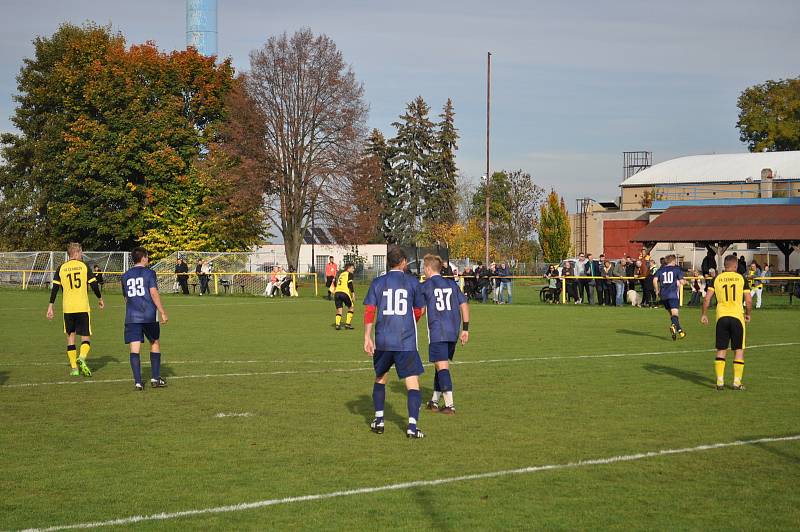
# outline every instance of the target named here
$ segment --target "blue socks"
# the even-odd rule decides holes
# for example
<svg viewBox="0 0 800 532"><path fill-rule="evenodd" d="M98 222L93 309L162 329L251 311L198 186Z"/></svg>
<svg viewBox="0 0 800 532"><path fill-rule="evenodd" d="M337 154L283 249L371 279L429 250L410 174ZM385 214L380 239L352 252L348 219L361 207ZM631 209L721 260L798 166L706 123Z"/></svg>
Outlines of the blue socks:
<svg viewBox="0 0 800 532"><path fill-rule="evenodd" d="M385 397L386 393L385 388L385 384L381 384L376 382L373 386L373 400L375 411L375 416L379 421L383 421L384 413Z"/></svg>
<svg viewBox="0 0 800 532"><path fill-rule="evenodd" d="M130 363L134 378L136 384L142 384L141 373L141 368L140 353L130 353Z"/></svg>
<svg viewBox="0 0 800 532"><path fill-rule="evenodd" d="M160 379L160 375L161 353L159 352L150 352L151 372L151 378L156 380Z"/></svg>
<svg viewBox="0 0 800 532"><path fill-rule="evenodd" d="M439 385L437 389L443 392L447 392L452 391L453 387L450 373L448 369L444 369L436 372L436 378L435 385Z"/></svg>
<svg viewBox="0 0 800 532"><path fill-rule="evenodd" d="M439 372L435 372L434 381L434 391L439 392L443 391L440 385Z"/></svg>
<svg viewBox="0 0 800 532"><path fill-rule="evenodd" d="M676 329L681 330L681 329L678 316L671 315L671 321L674 326L675 324Z"/></svg>
<svg viewBox="0 0 800 532"><path fill-rule="evenodd" d="M421 403L421 392L418 390L408 390L408 397L407 401L409 422L408 426L408 430L416 432L417 428L417 419L419 414Z"/></svg>

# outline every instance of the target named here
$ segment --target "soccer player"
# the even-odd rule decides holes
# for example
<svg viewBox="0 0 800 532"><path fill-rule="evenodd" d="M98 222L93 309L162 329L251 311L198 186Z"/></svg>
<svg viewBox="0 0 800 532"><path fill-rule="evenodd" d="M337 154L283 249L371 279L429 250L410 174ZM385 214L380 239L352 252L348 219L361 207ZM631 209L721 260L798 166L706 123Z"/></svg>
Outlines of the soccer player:
<svg viewBox="0 0 800 532"><path fill-rule="evenodd" d="M130 345L130 363L134 378L136 391L143 391L141 371L140 349L145 337L150 341L151 383L152 388L166 387L166 382L160 375L161 360L159 315L163 324L168 323L168 317L162 305L158 291L156 273L148 268L149 260L148 252L143 248L137 247L132 252L133 267L123 274L121 281L123 294L126 304L126 312L124 330L124 342Z"/></svg>
<svg viewBox="0 0 800 532"><path fill-rule="evenodd" d="M344 325L345 329L353 330L352 321L354 312L353 303L355 299L355 294L353 282L353 275L355 268L353 263L347 263L340 274L336 283L334 295L334 300L336 308L335 329L340 330L341 326L343 307L347 307L347 312L346 321Z"/></svg>
<svg viewBox="0 0 800 532"><path fill-rule="evenodd" d="M374 432L381 435L384 431L384 419L385 387L390 369L394 365L399 378L404 380L407 391L408 426L406 432L407 438L424 438L424 433L416 427L421 404L419 378L424 370L417 348L416 323L422 314L424 304L418 280L405 272L408 262L405 252L399 247L391 247L387 253L387 261L390 271L374 279L371 284L365 299L365 320L364 349L373 360L376 378L373 387L373 399L375 410L375 418L369 427ZM373 324L375 328L375 339L372 338Z"/></svg>
<svg viewBox="0 0 800 532"><path fill-rule="evenodd" d="M327 295L327 299L330 300L332 296L331 295L335 290L335 283L336 277L338 270L338 266L335 262L333 256L329 256L329 261L326 265L325 269L326 281Z"/></svg>
<svg viewBox="0 0 800 532"><path fill-rule="evenodd" d="M88 296L88 289L91 288L98 299L98 307L104 309L104 301L97 283L95 275L82 260L82 246L78 243L70 243L67 248L69 260L63 263L56 271L53 278L49 304L46 314L47 320L52 320L54 316L53 306L60 289L63 289L63 309L64 331L67 336L67 354L71 369L71 376L83 375L90 378L92 373L86 362L91 349L90 339L91 335L91 312ZM76 335L81 335L81 344L79 357L76 348Z"/></svg>
<svg viewBox="0 0 800 532"><path fill-rule="evenodd" d="M752 307L752 300L750 289L742 275L737 272L738 262L736 255L727 255L724 260L724 271L715 277L707 288L702 310L701 323L706 326L709 322L707 314L712 298L715 294L717 299L716 316L716 347L717 351L715 362L716 390L724 390L724 375L728 345L735 353L733 365L734 369L733 390L745 390L742 380L744 369L745 330L745 324L750 322ZM743 301L746 309L743 314Z"/></svg>
<svg viewBox="0 0 800 532"><path fill-rule="evenodd" d="M661 301L665 308L669 312L671 321L670 330L672 339L685 338L686 334L680 325L679 316L679 293L685 282L682 269L676 265L676 255L672 254L665 257L665 263L655 272L653 280L653 286L656 294L659 294Z"/></svg>
<svg viewBox="0 0 800 532"><path fill-rule="evenodd" d="M453 387L448 362L453 359L457 340L461 340L462 345L466 344L469 338L469 308L465 297L454 280L446 278L439 273L442 269L442 259L438 256L428 254L424 257L423 264L426 280L421 286L427 315L429 346L429 361L435 365L434 390L431 400L426 403L428 409L448 415L456 414L453 399ZM440 408L440 399L443 395L445 406Z"/></svg>

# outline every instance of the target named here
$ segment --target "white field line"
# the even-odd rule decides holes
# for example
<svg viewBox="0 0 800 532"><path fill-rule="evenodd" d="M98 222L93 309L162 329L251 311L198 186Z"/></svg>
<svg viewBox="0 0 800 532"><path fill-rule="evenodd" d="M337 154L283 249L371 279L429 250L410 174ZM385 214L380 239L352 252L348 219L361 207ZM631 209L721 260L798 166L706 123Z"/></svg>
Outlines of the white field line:
<svg viewBox="0 0 800 532"><path fill-rule="evenodd" d="M530 357L499 359L489 359L470 361L451 361L453 365L483 364L490 364L539 361L548 360L561 360L574 359L578 360L612 358L635 357L660 355L702 353L713 352L713 349L694 349L696 350L656 351L637 353L615 353L607 354L570 356L562 355L542 357ZM371 365L357 368L331 368L316 370L287 370L263 372L248 372L216 374L183 375L169 377L173 379L193 379L231 377L266 376L307 374L344 373L373 370ZM99 379L58 381L52 382L22 383L3 385L0 388L29 388L43 386L94 384L129 382L130 378L124 379ZM748 350L800 345L800 342L780 343L748 346ZM163 366L169 366L170 362L164 362ZM425 366L429 367L433 365L426 362Z"/></svg>
<svg viewBox="0 0 800 532"><path fill-rule="evenodd" d="M644 452L632 454L584 460L559 464L541 465L430 480L422 480L371 487L357 488L340 491L257 501L238 504L139 516L134 516L103 521L90 522L55 526L41 529L26 529L30 531L53 531L95 528L109 526L120 526L149 521L163 521L201 515L238 512L286 504L315 501L358 495L366 495L383 492L394 491L462 482L567 469L573 469L594 466L636 461L644 459L692 453L741 446L800 440L800 434L780 437L767 437L756 439L708 444L691 447Z"/></svg>
<svg viewBox="0 0 800 532"><path fill-rule="evenodd" d="M213 417L217 418L238 417L252 417L253 415L252 413L248 412L238 412L226 413L220 412L222 413L218 413Z"/></svg>

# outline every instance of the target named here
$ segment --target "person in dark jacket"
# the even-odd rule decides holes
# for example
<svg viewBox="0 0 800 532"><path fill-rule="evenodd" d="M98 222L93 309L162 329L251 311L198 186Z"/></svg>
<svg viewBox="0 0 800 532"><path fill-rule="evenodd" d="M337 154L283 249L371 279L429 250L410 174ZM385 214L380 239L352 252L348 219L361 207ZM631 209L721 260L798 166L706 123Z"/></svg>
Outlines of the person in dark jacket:
<svg viewBox="0 0 800 532"><path fill-rule="evenodd" d="M588 279L588 291L589 303L590 305L595 304L595 293L598 300L598 304L602 304L602 300L603 296L602 292L602 288L597 288L600 286L597 279ZM597 277L601 275L599 263L594 259L592 253L587 254L587 261L584 274L586 276Z"/></svg>
<svg viewBox="0 0 800 532"><path fill-rule="evenodd" d="M737 268L737 273L738 273L744 277L748 276L747 275L747 264L745 259L743 255L738 257ZM737 252L732 255L737 256Z"/></svg>
<svg viewBox="0 0 800 532"><path fill-rule="evenodd" d="M703 260L701 264L701 271L703 276L708 276L710 270L717 270L716 256L713 251L708 251L706 256Z"/></svg>
<svg viewBox="0 0 800 532"><path fill-rule="evenodd" d="M453 278L454 274L453 268L451 266L448 261L443 261L442 268L440 274L443 277L451 279Z"/></svg>
<svg viewBox="0 0 800 532"><path fill-rule="evenodd" d="M187 295L189 294L188 283L188 273L189 269L187 264L183 259L179 258L176 263L175 272L178 284L181 290L182 294Z"/></svg>

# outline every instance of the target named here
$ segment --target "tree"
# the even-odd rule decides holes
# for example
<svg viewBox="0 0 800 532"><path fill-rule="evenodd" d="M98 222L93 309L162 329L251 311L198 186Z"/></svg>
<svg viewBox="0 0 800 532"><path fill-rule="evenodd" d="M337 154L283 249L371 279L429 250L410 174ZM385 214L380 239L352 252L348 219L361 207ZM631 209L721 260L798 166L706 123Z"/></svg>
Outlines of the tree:
<svg viewBox="0 0 800 532"><path fill-rule="evenodd" d="M541 212L538 227L539 240L545 260L549 262L557 262L569 256L571 245L571 234L569 218L564 200L552 189L545 204L541 205Z"/></svg>
<svg viewBox="0 0 800 532"><path fill-rule="evenodd" d="M509 184L509 191L507 201L507 207L509 214L508 238L506 252L509 256L525 263L537 259L538 249L534 238L534 234L538 221L539 209L545 194L545 190L534 183L530 174L521 170L506 172Z"/></svg>
<svg viewBox="0 0 800 532"><path fill-rule="evenodd" d="M359 157L367 111L363 98L363 87L332 40L324 35L315 36L308 28L297 31L290 38L286 33L269 39L262 48L250 53L251 69L245 79L246 91L265 121L263 142L264 158L263 175L273 193L266 207L269 218L282 234L289 266L297 268L304 231L310 226L312 209L319 220L331 219L337 215L337 209L328 209L331 197L327 187L336 186L332 181L346 175Z"/></svg>
<svg viewBox="0 0 800 532"><path fill-rule="evenodd" d="M800 150L800 78L771 81L747 88L743 91L738 100L739 113L737 127L740 131L740 140L746 143L750 152Z"/></svg>
<svg viewBox="0 0 800 532"><path fill-rule="evenodd" d="M458 134L454 124L454 114L452 100L448 98L440 118L435 140L435 148L431 173L428 178L427 191L423 217L426 223L443 223L454 224L457 219L458 195L456 187L457 171L455 160L455 152L457 148Z"/></svg>
<svg viewBox="0 0 800 532"><path fill-rule="evenodd" d="M50 38L37 38L34 59L26 60L19 77L19 105L14 121L22 134L3 136L5 164L2 174L0 209L13 235L5 245L28 247L33 243L60 247L68 240L81 240L87 249L127 249L141 242L152 246L155 256L186 246L221 249L237 248L253 242L258 237L257 224L239 224L243 219L259 219L257 208L230 207L230 192L220 172L232 166L214 151L225 114L225 100L233 84L233 70L228 60L218 63L191 50L163 53L152 42L127 48L124 39L104 28L88 24L81 27L65 24ZM15 224L36 223L34 242L14 230ZM26 187L30 192L23 202L17 191Z"/></svg>
<svg viewBox="0 0 800 532"><path fill-rule="evenodd" d="M426 203L428 199L428 187L434 161L434 127L428 116L429 108L422 97L420 95L407 105L405 113L400 116L400 120L392 124L397 130L396 137L391 140L393 174L387 181L388 192L387 197L387 209L391 209L395 221L389 229L392 241L400 243L412 243L421 229Z"/></svg>

